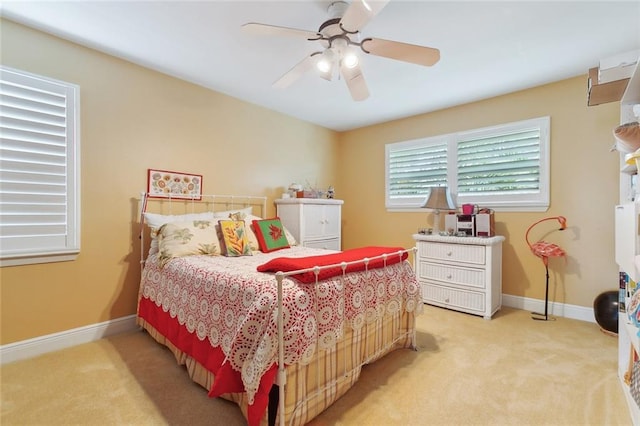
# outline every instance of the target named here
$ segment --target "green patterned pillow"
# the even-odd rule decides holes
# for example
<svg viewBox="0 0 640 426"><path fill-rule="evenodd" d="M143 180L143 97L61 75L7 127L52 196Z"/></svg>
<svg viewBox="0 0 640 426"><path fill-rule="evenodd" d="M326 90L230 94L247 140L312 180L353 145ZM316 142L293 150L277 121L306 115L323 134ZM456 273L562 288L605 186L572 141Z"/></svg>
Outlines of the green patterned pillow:
<svg viewBox="0 0 640 426"><path fill-rule="evenodd" d="M290 247L284 228L279 218L276 218L260 220L253 220L253 228L257 238L260 249L263 252L270 252L281 249Z"/></svg>
<svg viewBox="0 0 640 426"><path fill-rule="evenodd" d="M163 266L172 258L194 255L220 255L221 253L219 240L218 240L214 222L210 220L194 220L192 221L168 223L159 228L158 232L159 254L160 263Z"/></svg>

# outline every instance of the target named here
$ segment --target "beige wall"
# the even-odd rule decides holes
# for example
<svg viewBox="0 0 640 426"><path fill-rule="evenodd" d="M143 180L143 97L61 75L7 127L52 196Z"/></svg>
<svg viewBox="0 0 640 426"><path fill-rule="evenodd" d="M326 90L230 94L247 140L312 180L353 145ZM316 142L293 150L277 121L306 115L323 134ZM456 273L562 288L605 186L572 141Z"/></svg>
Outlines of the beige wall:
<svg viewBox="0 0 640 426"><path fill-rule="evenodd" d="M146 168L156 168L204 174L204 192L267 195L272 213L272 200L292 181L335 185L338 198L344 199L343 238L345 248L370 244L412 246L411 234L428 223L426 213L387 213L384 207L384 144L546 115L552 116L551 154L552 162L551 207L547 213L497 213L497 231L507 238L504 248L504 292L511 295L544 298L544 269L541 262L528 252L523 236L528 224L543 216L562 214L568 217L570 229L547 237L568 250L569 263L552 262L552 299L589 308L599 292L617 287L617 269L613 257L613 208L618 196L618 159L610 152L611 130L618 122L618 103L586 108L586 76L467 105L340 134L264 109L3 20L0 31L3 65L75 83L81 86L82 248L77 262L1 268L1 345L134 314L139 276L139 241L137 237L137 196L146 184Z"/></svg>
<svg viewBox="0 0 640 426"><path fill-rule="evenodd" d="M594 299L600 292L617 288L617 271L613 251L613 207L618 201L619 188L618 155L609 151L613 141L611 131L619 122L619 103L614 103L593 107L586 107L586 76L584 76L474 103L369 127L342 134L339 147L339 162L340 179L336 191L347 200L344 206L344 245L348 247L380 243L408 246L413 243L411 236L420 227L431 226L432 215L425 213L390 213L384 209L384 145L388 143L482 127L548 115L551 119L551 201L549 211L542 213L495 213L497 233L506 237L503 249L503 294L544 299L544 267L541 261L530 253L524 239L525 231L531 223L546 216L563 215L568 218L569 227L566 231L547 234L557 226L550 222L541 225L532 236L557 243L568 252L568 263L553 259L550 263L550 300L591 308Z"/></svg>
<svg viewBox="0 0 640 426"><path fill-rule="evenodd" d="M270 213L274 212L273 201L291 181L310 182L325 186L335 182L336 134L330 131L115 58L3 20L0 33L3 65L77 84L81 87L81 206L82 210L81 251L78 261L27 266L1 268L1 344L9 343L134 314L140 270L136 220L137 198L146 185L146 168L173 170L202 174L204 193L268 195Z"/></svg>

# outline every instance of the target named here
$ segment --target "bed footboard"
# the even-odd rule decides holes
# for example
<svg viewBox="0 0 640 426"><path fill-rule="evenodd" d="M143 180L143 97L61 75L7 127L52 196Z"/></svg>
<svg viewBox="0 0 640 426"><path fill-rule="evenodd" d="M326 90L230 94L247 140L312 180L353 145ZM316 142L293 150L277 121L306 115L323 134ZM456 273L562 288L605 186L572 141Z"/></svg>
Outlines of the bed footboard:
<svg viewBox="0 0 640 426"><path fill-rule="evenodd" d="M287 277L294 277L307 283L313 282L317 286L320 280L339 275L342 281L343 292L347 285L346 273L354 271L363 271L368 272L370 268L385 268L389 265L404 261L411 251L415 256L416 248L393 250L383 247L367 247L363 248L329 255L310 258L310 263L316 266L307 268L291 270L284 272L280 271L276 273L278 301L278 318L277 322L278 336L278 371L276 383L279 387L278 425L285 426L287 416L281 414L286 412L285 397L288 386L285 364L284 331L283 280ZM355 382L359 376L361 366L373 361L382 355L374 355L380 351L387 354L388 350L385 345L381 348L375 348L366 358L373 357L372 359L363 359L349 370L345 369L337 379L349 384L344 391L348 390ZM412 323L409 344L412 348L415 344L415 327ZM302 259L291 259L295 264L299 264ZM346 347L342 351L346 362ZM337 346L335 350L336 355L341 352ZM259 270L269 270L262 265ZM364 331L367 338L369 326ZM364 330L360 329L353 334L358 334ZM345 259L339 263L333 263L340 259ZM391 337L392 342L396 342L395 337ZM271 263L280 263L275 259ZM370 254L374 254L369 257L362 257Z"/></svg>
<svg viewBox="0 0 640 426"><path fill-rule="evenodd" d="M302 426L316 417L350 389L359 379L362 366L373 362L396 349L414 347L415 317L414 312L399 312L393 315L388 315L378 321L364 326L358 331L346 330L342 339L337 342L335 350L327 351L318 351L310 362L305 365L298 364L287 366L285 370L286 383L283 400L279 395L280 386L274 385L276 392L272 392L270 404L278 404L281 408L262 419L260 425L264 426L283 423L290 426ZM175 346L151 325L139 317L138 323L154 340L170 349L178 363L185 366L191 379L207 390L211 389L215 380L215 376L201 364ZM237 403L246 419L248 415L248 399L245 393L228 393L221 397Z"/></svg>

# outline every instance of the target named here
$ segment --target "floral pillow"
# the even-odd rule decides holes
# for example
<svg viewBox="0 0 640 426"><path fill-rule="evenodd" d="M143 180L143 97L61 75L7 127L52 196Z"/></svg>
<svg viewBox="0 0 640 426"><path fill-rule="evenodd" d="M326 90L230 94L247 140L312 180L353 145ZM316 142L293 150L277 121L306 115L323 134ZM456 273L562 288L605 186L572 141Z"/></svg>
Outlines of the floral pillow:
<svg viewBox="0 0 640 426"><path fill-rule="evenodd" d="M221 240L223 244L222 251L224 255L231 257L243 256L248 255L252 255L251 249L247 235L244 220L218 220L221 236Z"/></svg>
<svg viewBox="0 0 640 426"><path fill-rule="evenodd" d="M270 252L285 248L289 248L290 246L287 239L284 228L279 218L276 218L260 220L253 220L253 229L256 235L261 252Z"/></svg>
<svg viewBox="0 0 640 426"><path fill-rule="evenodd" d="M229 214L228 218L235 221L245 221L245 231L251 251L260 251L259 245L255 233L252 228L252 226L248 225L254 219L262 219L258 217L248 214L244 211L237 211Z"/></svg>
<svg viewBox="0 0 640 426"><path fill-rule="evenodd" d="M213 220L215 215L211 212L195 213L179 215L167 215L145 212L144 217L145 222L150 229L151 244L149 252L149 256L158 252L158 231L161 226L168 223L179 222L183 222L195 220Z"/></svg>
<svg viewBox="0 0 640 426"><path fill-rule="evenodd" d="M174 258L192 255L221 255L221 250L215 227L215 223L211 220L194 220L183 222L173 222L162 225L158 231L159 259L162 267L170 260Z"/></svg>

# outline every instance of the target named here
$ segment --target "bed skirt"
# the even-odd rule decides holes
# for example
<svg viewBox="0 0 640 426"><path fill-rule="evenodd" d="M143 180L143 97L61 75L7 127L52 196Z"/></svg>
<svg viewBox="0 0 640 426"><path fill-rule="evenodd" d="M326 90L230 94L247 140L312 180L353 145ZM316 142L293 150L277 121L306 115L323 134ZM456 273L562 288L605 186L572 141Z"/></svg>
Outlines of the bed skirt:
<svg viewBox="0 0 640 426"><path fill-rule="evenodd" d="M413 312L399 312L388 314L376 321L365 325L359 330L345 329L342 339L338 340L334 350L317 351L310 363L306 365L297 364L286 367L285 401L285 423L292 426L303 425L313 419L349 390L359 378L362 366L368 364L397 349L415 347L415 316ZM211 390L215 379L214 375L188 354L180 350L145 320L139 317L136 322L158 342L171 350L179 364L185 365L191 379L206 389ZM248 419L248 403L246 393L228 393L221 396L238 404L244 416ZM261 425L268 425L268 417L265 413L261 420ZM276 425L281 413L277 413Z"/></svg>

